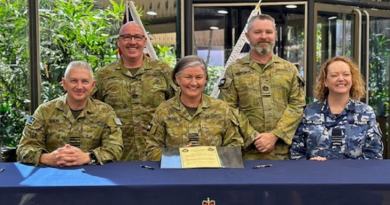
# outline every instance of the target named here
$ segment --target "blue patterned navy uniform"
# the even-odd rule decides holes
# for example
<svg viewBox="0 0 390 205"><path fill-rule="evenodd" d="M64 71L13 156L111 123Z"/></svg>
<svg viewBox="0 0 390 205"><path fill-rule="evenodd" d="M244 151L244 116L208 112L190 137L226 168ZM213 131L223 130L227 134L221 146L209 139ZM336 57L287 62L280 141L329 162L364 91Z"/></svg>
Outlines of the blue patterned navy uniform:
<svg viewBox="0 0 390 205"><path fill-rule="evenodd" d="M329 159L382 159L383 145L381 139L381 133L376 121L376 117L372 108L368 105L361 102L350 99L345 108L340 115L333 115L331 112L326 100L323 102L315 102L308 105L305 110L303 119L296 132L293 141L290 151L290 159L309 159L317 156ZM341 136L334 136L335 130L341 130Z"/></svg>

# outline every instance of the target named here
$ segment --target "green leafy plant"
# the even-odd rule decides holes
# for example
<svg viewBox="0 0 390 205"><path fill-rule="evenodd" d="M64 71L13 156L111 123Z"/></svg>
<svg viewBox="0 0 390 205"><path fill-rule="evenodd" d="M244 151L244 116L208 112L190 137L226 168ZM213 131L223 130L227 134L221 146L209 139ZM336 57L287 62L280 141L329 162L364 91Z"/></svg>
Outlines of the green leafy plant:
<svg viewBox="0 0 390 205"><path fill-rule="evenodd" d="M0 31L0 119L0 132L1 136L0 141L0 146L16 146L16 141L14 140L19 138L25 121L28 116L29 101L28 80L28 53L26 48L28 44L27 39L26 28L28 24L26 13L27 5L25 1L15 1L1 0L0 3Z"/></svg>
<svg viewBox="0 0 390 205"><path fill-rule="evenodd" d="M372 34L370 38L370 48L371 46L370 55L370 63L369 67L370 71L369 80L369 104L372 106L376 113L378 118L389 118L390 107L389 103L390 99L389 92L389 78L383 76L388 76L389 72L390 60L390 39L385 35L378 35ZM386 127L387 136L390 125L387 122Z"/></svg>
<svg viewBox="0 0 390 205"><path fill-rule="evenodd" d="M115 60L117 51L115 40L117 36L117 32L120 28L124 10L123 1L118 4L111 0L112 6L104 10L96 8L93 0L83 0L79 1L69 0L59 0L57 1L47 1L44 9L40 10L41 57L42 67L41 69L43 82L42 87L43 100L47 101L56 97L63 93L60 82L67 64L75 60L82 60L90 63L94 69L105 65Z"/></svg>
<svg viewBox="0 0 390 205"><path fill-rule="evenodd" d="M125 8L123 0L118 3L111 1L111 5L104 9L98 8L93 0L39 0L40 25L41 85L41 95L43 103L64 94L60 82L66 67L71 61L82 60L91 64L94 69L104 66L117 59L117 51L116 40L122 21ZM29 116L29 88L28 84L29 74L29 61L27 27L27 2L23 0L0 0L0 96L1 130L0 146L6 146L15 147L19 140L26 120ZM171 48L163 46L159 54L161 58L172 66L176 59ZM142 16L142 9L138 8L139 15Z"/></svg>
<svg viewBox="0 0 390 205"><path fill-rule="evenodd" d="M165 46L167 45L162 46L158 45L155 45L154 47L156 51L156 53L159 59L160 60L166 63L172 68L175 66L176 62L176 56L173 47Z"/></svg>
<svg viewBox="0 0 390 205"><path fill-rule="evenodd" d="M222 66L213 66L208 68L208 75L209 79L208 80L207 85L204 90L204 93L208 95L210 95L211 94L213 89L215 85L219 83L218 80L219 77L223 68Z"/></svg>

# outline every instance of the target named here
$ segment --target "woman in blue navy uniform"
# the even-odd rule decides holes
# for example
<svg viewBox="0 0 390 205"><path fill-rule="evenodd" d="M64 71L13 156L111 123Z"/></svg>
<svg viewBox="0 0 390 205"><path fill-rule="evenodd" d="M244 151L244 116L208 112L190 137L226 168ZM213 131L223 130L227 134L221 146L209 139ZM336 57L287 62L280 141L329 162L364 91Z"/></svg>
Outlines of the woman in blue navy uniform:
<svg viewBox="0 0 390 205"><path fill-rule="evenodd" d="M307 159L321 161L329 159L382 159L383 145L381 138L381 133L377 123L374 111L370 106L359 101L360 98L364 96L365 90L364 84L358 67L346 57L341 56L330 59L323 65L315 89L315 96L319 101L307 105L305 109L303 119L294 136L290 151L290 159Z"/></svg>

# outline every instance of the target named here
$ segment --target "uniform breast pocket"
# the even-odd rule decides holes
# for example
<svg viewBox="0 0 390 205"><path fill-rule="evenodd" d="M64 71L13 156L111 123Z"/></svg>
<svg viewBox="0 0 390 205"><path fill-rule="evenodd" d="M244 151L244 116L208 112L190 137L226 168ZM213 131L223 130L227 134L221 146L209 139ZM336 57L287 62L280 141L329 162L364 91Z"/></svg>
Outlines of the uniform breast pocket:
<svg viewBox="0 0 390 205"><path fill-rule="evenodd" d="M235 86L237 90L238 96L239 101L238 101L240 109L244 110L253 107L253 105L258 105L259 98L260 94L260 87L259 76L254 74L250 72L250 73L241 74L237 76L236 77L234 81Z"/></svg>
<svg viewBox="0 0 390 205"><path fill-rule="evenodd" d="M367 133L368 125L359 125L351 124L346 127L346 140L345 138L346 149L347 155L352 158L357 158L362 155L362 150L365 144L366 135Z"/></svg>
<svg viewBox="0 0 390 205"><path fill-rule="evenodd" d="M311 125L306 125L306 126L303 131L304 131L304 135L300 137L305 137L306 141L306 144L307 148L315 148L322 144L326 144L325 140L327 140L321 138L323 130L324 129L319 129L319 127L318 125L310 124Z"/></svg>
<svg viewBox="0 0 390 205"><path fill-rule="evenodd" d="M199 139L199 143L200 145L209 146L218 146L222 145L224 136L225 131L226 133L226 128L222 127L225 123L223 120L219 119L212 119L208 120L203 120L201 123L201 135Z"/></svg>
<svg viewBox="0 0 390 205"><path fill-rule="evenodd" d="M364 138L367 133L368 128L368 124L361 125L349 124L351 125L347 126L346 133L348 136L359 137Z"/></svg>
<svg viewBox="0 0 390 205"><path fill-rule="evenodd" d="M100 123L92 123L91 121L91 124L85 125L83 127L83 132L80 139L82 149L85 150L83 149L87 150L94 149L100 146L101 140L101 136L104 126L104 122Z"/></svg>
<svg viewBox="0 0 390 205"><path fill-rule="evenodd" d="M156 76L146 76L143 80L142 90L143 88L142 103L145 107L146 106L158 107L161 103L165 101L165 96L168 92L168 86L164 78Z"/></svg>
<svg viewBox="0 0 390 205"><path fill-rule="evenodd" d="M60 121L56 121L48 124L47 132L48 132L46 139L46 146L48 149L48 151L53 151L58 148L64 146L64 145L69 143L69 131L72 127L70 125L64 122Z"/></svg>
<svg viewBox="0 0 390 205"><path fill-rule="evenodd" d="M276 70L275 73L272 83L272 88L275 89L273 93L274 93L275 96L273 96L277 99L283 98L284 99L289 92L291 88L291 82L293 77L292 72L290 72L286 70L280 69L282 70Z"/></svg>
<svg viewBox="0 0 390 205"><path fill-rule="evenodd" d="M180 123L178 122L167 122L166 125L166 132L165 143L167 147L181 147L187 145L189 140L188 137L188 133L186 129L184 129L188 126L184 125L180 125Z"/></svg>
<svg viewBox="0 0 390 205"><path fill-rule="evenodd" d="M103 101L109 104L114 107L116 106L123 107L126 103L126 95L127 97L126 90L126 86L127 88L126 82L123 81L119 79L115 79L113 80L109 80L106 84L103 95Z"/></svg>

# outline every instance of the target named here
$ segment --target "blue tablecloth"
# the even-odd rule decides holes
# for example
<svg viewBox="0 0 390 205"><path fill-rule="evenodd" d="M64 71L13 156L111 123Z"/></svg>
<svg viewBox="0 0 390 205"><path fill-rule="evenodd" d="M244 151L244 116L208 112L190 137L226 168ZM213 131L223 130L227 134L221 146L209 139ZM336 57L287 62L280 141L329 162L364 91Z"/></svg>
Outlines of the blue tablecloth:
<svg viewBox="0 0 390 205"><path fill-rule="evenodd" d="M217 205L235 204L240 205L246 204L267 205L313 205L330 204L334 205L345 204L363 205L390 204L390 160L372 160L368 161L358 160L338 160L319 162L302 160L304 161L244 161L245 169L194 169L180 170L159 168L159 163L153 162L123 162L111 163L101 166L85 166L65 168L37 167L15 163L0 163L0 168L5 168L4 172L0 173L0 205L25 204L141 204L170 204L201 205L203 200L214 200ZM257 169L253 169L253 165L272 164L272 167ZM140 165L152 166L156 170L142 169Z"/></svg>

